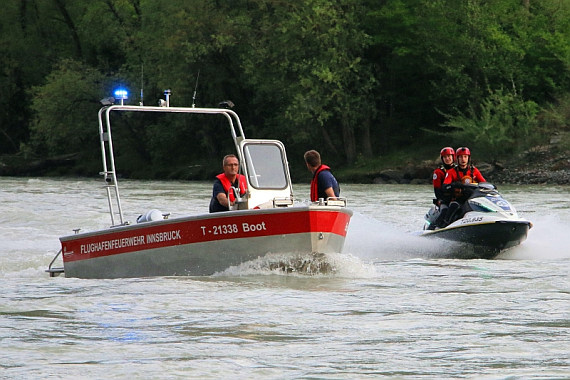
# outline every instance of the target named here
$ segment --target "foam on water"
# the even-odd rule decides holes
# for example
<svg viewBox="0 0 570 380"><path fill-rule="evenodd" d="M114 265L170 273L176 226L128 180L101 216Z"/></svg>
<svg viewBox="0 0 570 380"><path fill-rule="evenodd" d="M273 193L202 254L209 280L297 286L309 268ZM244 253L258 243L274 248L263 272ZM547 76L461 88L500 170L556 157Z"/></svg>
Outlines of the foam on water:
<svg viewBox="0 0 570 380"><path fill-rule="evenodd" d="M442 240L430 239L426 239L403 229L382 221L361 214L355 213L352 218L350 227L345 244L344 252L351 253L366 260L386 260L418 258L428 258L436 256L448 249L449 243Z"/></svg>
<svg viewBox="0 0 570 380"><path fill-rule="evenodd" d="M498 258L520 260L524 259L535 260L551 260L570 259L570 222L553 215L536 215L532 217L533 226L530 230L527 239L521 245L512 248L502 253Z"/></svg>
<svg viewBox="0 0 570 380"><path fill-rule="evenodd" d="M225 270L215 274L215 276L241 276L264 275L310 276L333 277L364 278L377 277L376 268L371 264L365 263L359 258L350 254L333 253L329 254L274 254L270 253L262 257L243 263L239 265L230 267Z"/></svg>
<svg viewBox="0 0 570 380"><path fill-rule="evenodd" d="M362 214L354 213L349 232L346 239L344 252L350 253L366 260L386 260L418 258L436 258L455 249L450 241L435 239L427 239L393 225ZM549 260L570 259L570 226L567 221L548 215L533 215L533 227L529 232L527 239L520 245L512 248L501 253L497 258L517 260L525 259L540 260Z"/></svg>

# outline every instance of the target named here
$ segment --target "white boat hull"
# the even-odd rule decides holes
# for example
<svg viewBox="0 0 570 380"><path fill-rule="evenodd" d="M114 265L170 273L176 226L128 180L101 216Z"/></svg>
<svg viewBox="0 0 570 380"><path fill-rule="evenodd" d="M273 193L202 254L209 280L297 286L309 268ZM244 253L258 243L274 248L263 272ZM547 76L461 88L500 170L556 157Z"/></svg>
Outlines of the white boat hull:
<svg viewBox="0 0 570 380"><path fill-rule="evenodd" d="M344 208L323 206L306 206L261 210L236 211L164 220L117 227L95 232L72 235L61 238L65 277L94 278L142 277L151 276L190 276L211 275L233 266L271 254L285 254L293 257L300 254L341 252L352 212Z"/></svg>

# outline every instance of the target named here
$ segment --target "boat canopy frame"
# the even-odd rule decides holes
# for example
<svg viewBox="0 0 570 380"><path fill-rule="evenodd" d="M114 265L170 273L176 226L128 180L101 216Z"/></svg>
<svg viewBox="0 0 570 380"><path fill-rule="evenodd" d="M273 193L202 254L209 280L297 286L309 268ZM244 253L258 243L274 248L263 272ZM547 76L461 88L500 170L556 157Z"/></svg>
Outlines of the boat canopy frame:
<svg viewBox="0 0 570 380"><path fill-rule="evenodd" d="M239 116L232 109L218 108L172 107L124 105L109 105L101 108L98 114L100 143L101 147L103 170L98 174L103 175L111 220L111 228L128 224L125 220L121 203L115 162L111 123L111 112L146 112L169 113L180 113L210 115L222 115L227 119L238 157L241 163L240 170L248 180L248 193L246 198L234 207L237 209L260 208L289 206L293 204L293 197L291 181L285 149L282 143L277 140L263 140L259 139L247 140ZM255 163L251 156L250 146L276 147L279 152L277 156L273 153L274 158L280 157L280 165L273 165L275 169L281 165L283 171L278 179L285 182L277 188L260 188L258 181L259 176L255 169Z"/></svg>

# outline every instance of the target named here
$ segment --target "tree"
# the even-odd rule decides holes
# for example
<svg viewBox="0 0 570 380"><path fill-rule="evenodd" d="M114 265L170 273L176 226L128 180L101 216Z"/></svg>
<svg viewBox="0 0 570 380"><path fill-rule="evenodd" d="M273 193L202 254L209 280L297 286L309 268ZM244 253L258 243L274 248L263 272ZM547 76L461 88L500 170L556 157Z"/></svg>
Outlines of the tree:
<svg viewBox="0 0 570 380"><path fill-rule="evenodd" d="M502 89L489 92L488 96L483 99L480 104L470 104L466 112L458 111L453 115L444 115L448 119L443 125L450 128L452 137L459 145L469 145L474 147L489 158L494 159L516 152L518 148L525 148L532 139L537 123L536 117L540 111L537 104L530 100L524 100L514 87L506 91Z"/></svg>
<svg viewBox="0 0 570 380"><path fill-rule="evenodd" d="M390 105L386 115L400 122L391 130L395 134L418 137L421 129L441 130L442 116L458 110L466 111L475 107L478 113L488 100L488 91L494 93L514 86L522 101L544 102L564 88L568 88L570 34L568 4L557 0L533 2L527 7L519 2L504 0L471 0L459 2L447 0L388 0L369 14L373 22L367 23L375 41L374 48L381 52L375 59L381 67L381 80L384 84L381 95Z"/></svg>
<svg viewBox="0 0 570 380"><path fill-rule="evenodd" d="M268 104L275 107L275 111L285 115L285 120L270 119L271 128L281 130L283 135L291 135L294 144L306 147L315 145L333 153L341 151L347 162L354 162L358 151L370 154L371 146L361 145L363 141L370 144L370 139L357 140L357 134L369 136L368 129L375 114L375 105L370 96L372 89L377 84L370 64L362 58L370 40L357 23L365 11L358 1L307 0L301 3L289 4L278 2L257 1L248 38L251 48L242 52L241 58L245 73L244 79L250 84L256 95L255 104L259 106Z"/></svg>
<svg viewBox="0 0 570 380"><path fill-rule="evenodd" d="M49 74L44 85L33 87L31 91L33 100L31 108L35 114L31 126L32 137L29 148L38 154L45 155L54 155L81 152L88 141L97 141L97 133L95 117L100 106L99 99L103 98L107 92L105 86L106 82L104 77L96 70L76 61L63 59L53 72Z"/></svg>
<svg viewBox="0 0 570 380"><path fill-rule="evenodd" d="M525 107L534 104L547 108L556 99L565 99L570 87L570 2L562 0L460 0L306 0L291 3L280 0L172 0L165 2L130 0L7 0L0 17L0 153L17 153L21 146L35 154L58 154L66 141L74 142L68 149L88 141L96 101L116 84L126 85L131 91L131 103L154 104L166 88L173 90L172 105L217 106L220 101L230 99L235 103L248 136L284 139L291 154L300 155L309 148L316 148L337 165L425 140L425 130L449 133L444 123L471 117L475 126L492 110L500 111L499 100L510 102L516 121L533 114ZM121 120L124 143L119 153L132 157L132 167L171 166L177 162L217 159L231 148L220 137L220 122L205 120L195 127L186 122L150 120L149 128L135 118ZM485 132L491 140L502 134L501 129ZM492 121L489 128L503 128Z"/></svg>

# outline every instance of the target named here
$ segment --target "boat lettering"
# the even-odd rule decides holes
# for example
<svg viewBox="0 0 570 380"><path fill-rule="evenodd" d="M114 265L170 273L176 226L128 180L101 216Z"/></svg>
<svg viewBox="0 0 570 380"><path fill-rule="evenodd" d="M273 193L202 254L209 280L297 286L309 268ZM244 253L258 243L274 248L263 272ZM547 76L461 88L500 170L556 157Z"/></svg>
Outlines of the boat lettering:
<svg viewBox="0 0 570 380"><path fill-rule="evenodd" d="M480 217L474 217L462 220L462 224L477 222L479 222L483 220L483 217L479 216Z"/></svg>
<svg viewBox="0 0 570 380"><path fill-rule="evenodd" d="M146 236L148 244L153 243L167 241L175 240L179 240L181 239L180 234L180 230L175 230L177 231L158 232L160 233L149 234Z"/></svg>
<svg viewBox="0 0 570 380"><path fill-rule="evenodd" d="M213 226L213 234L216 235L227 234L238 233L238 228L237 224L228 224L226 225L221 225ZM203 228L203 234L204 232L204 226Z"/></svg>
<svg viewBox="0 0 570 380"><path fill-rule="evenodd" d="M142 236L135 236L127 238L116 239L98 242L96 243L82 244L80 248L80 253L85 254L114 249L128 247L136 246L145 244L145 236L141 235Z"/></svg>
<svg viewBox="0 0 570 380"><path fill-rule="evenodd" d="M81 244L80 249L80 254L86 254L117 249L142 245L181 239L180 230L174 230L172 231L162 232L151 234L135 236L125 238L115 239L92 243L85 244Z"/></svg>
<svg viewBox="0 0 570 380"><path fill-rule="evenodd" d="M261 222L263 223L254 224L242 223L242 227L244 232L250 232L257 231L266 230L266 227L265 222Z"/></svg>
<svg viewBox="0 0 570 380"><path fill-rule="evenodd" d="M256 224L242 223L241 232L238 224L234 224L216 225L212 226L210 230L207 226L200 226L203 236L208 234L219 235L236 234L234 233L245 232L243 233L258 231L267 230L265 222L261 222Z"/></svg>

